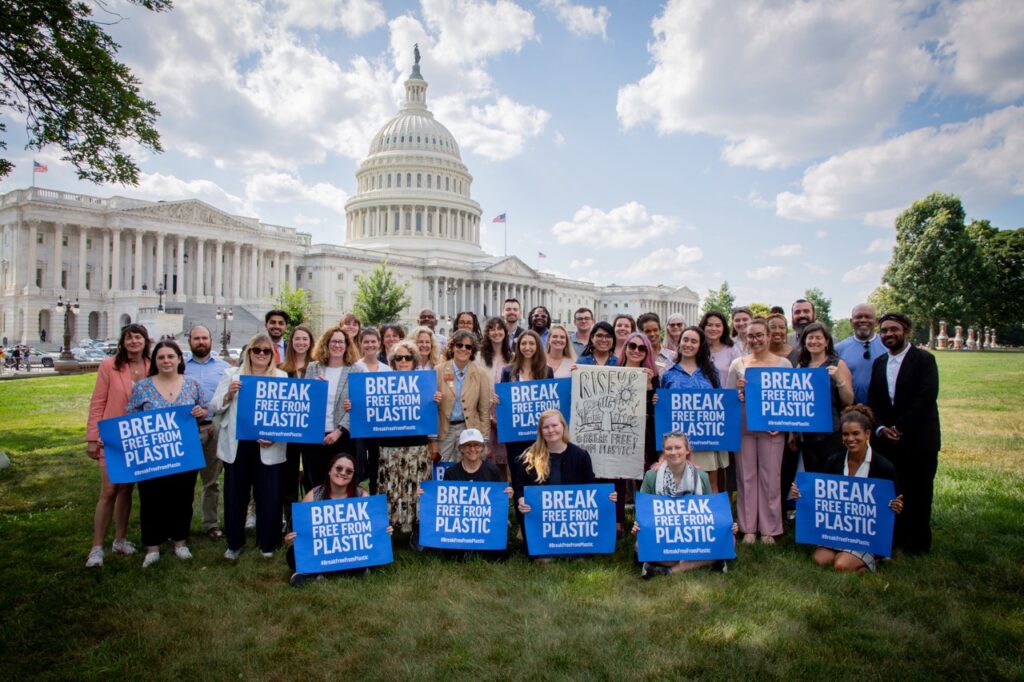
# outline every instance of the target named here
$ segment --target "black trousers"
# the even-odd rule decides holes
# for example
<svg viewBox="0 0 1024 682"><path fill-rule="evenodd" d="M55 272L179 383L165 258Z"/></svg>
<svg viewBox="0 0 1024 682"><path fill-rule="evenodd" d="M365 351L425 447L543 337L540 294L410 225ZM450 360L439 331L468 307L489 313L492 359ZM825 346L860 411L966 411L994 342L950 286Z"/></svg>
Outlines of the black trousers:
<svg viewBox="0 0 1024 682"><path fill-rule="evenodd" d="M910 554L922 554L930 551L932 543L932 533L930 525L931 510L933 501L934 483L937 467L937 453L893 453L892 461L896 469L900 490L904 500L904 511L896 516L894 531L894 544Z"/></svg>
<svg viewBox="0 0 1024 682"><path fill-rule="evenodd" d="M193 508L193 499L196 479L198 471L193 470L138 482L140 505L141 542L147 547L158 546L169 539L176 542L189 539Z"/></svg>
<svg viewBox="0 0 1024 682"><path fill-rule="evenodd" d="M825 473L825 465L828 458L843 449L841 433L835 432L825 438L817 440L802 440L799 444L805 471L813 473Z"/></svg>
<svg viewBox="0 0 1024 682"><path fill-rule="evenodd" d="M288 443L286 461L281 467L280 481L281 485L281 496L286 522L286 530L290 531L292 527L291 504L300 500L303 492L300 488L300 463L303 444L295 443Z"/></svg>
<svg viewBox="0 0 1024 682"><path fill-rule="evenodd" d="M324 484L327 478L327 467L332 457L340 452L352 453L352 443L348 430L344 430L338 440L333 445L313 444L307 443L302 445L302 464L305 474L309 481L311 488Z"/></svg>
<svg viewBox="0 0 1024 682"><path fill-rule="evenodd" d="M380 440L368 438L352 439L352 445L356 458L357 480L361 481L365 479L369 480L369 491L371 495L378 493L378 480L380 460Z"/></svg>
<svg viewBox="0 0 1024 682"><path fill-rule="evenodd" d="M225 491L224 499L225 515L225 528L229 549L238 550L245 545L245 522L251 489L255 500L257 522L256 527L257 544L263 552L273 551L281 542L281 490L280 477L282 465L265 465L261 459L261 449L257 441L239 441L235 461L224 465Z"/></svg>

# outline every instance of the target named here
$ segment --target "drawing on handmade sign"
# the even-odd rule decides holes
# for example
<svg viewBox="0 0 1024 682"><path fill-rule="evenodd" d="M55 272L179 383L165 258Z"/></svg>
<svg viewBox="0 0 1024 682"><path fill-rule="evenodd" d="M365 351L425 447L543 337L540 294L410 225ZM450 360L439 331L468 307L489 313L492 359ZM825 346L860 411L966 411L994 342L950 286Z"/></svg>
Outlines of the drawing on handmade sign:
<svg viewBox="0 0 1024 682"><path fill-rule="evenodd" d="M614 478L641 479L643 475L646 408L647 375L640 369L634 368L591 366L579 366L572 374L571 440L590 453L595 474L599 478Z"/></svg>

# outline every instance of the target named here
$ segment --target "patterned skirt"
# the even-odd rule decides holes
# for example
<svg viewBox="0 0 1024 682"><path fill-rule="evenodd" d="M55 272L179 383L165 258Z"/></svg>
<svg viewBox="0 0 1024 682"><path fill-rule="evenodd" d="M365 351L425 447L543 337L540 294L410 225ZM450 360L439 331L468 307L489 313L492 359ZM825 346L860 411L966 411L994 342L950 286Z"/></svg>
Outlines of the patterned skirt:
<svg viewBox="0 0 1024 682"><path fill-rule="evenodd" d="M431 460L425 444L403 447L380 447L380 464L378 474L378 489L381 494L386 494L387 498L389 520L395 530L410 534L418 525L418 501L416 493L420 483L430 478L432 473Z"/></svg>

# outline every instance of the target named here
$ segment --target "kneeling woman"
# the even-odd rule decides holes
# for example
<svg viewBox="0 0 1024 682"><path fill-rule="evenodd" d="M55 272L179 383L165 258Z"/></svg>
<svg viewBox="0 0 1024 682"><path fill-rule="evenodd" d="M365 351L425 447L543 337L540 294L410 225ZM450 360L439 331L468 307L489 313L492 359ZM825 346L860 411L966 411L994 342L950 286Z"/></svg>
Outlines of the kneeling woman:
<svg viewBox="0 0 1024 682"><path fill-rule="evenodd" d="M883 456L872 451L868 442L875 425L874 416L870 408L860 403L844 408L840 417L842 440L845 450L834 454L827 459L823 473L855 477L866 477L893 480L897 493L899 488L894 466ZM860 573L876 571L878 556L862 551L817 547L812 558L820 566L832 566L836 571ZM902 495L898 494L896 498L889 502L889 507L897 514L902 513L904 506ZM801 493L794 482L791 488L793 498L798 499Z"/></svg>
<svg viewBox="0 0 1024 682"><path fill-rule="evenodd" d="M560 410L550 409L541 413L538 422L538 434L534 443L513 462L510 461L512 478L513 495L517 502L517 513L524 542L524 550L528 552L526 533L523 522L525 515L531 513L531 507L524 500L524 488L528 485L570 485L591 484L596 482L590 455L587 451L569 441L568 427ZM613 491L608 498L615 503L619 497Z"/></svg>
<svg viewBox="0 0 1024 682"><path fill-rule="evenodd" d="M659 468L646 471L641 487L641 493L671 497L679 497L687 495L709 495L713 492L708 474L696 467L691 458L692 452L687 436L678 430L665 435L663 441L663 462ZM640 577L649 579L655 576L688 571L708 566L713 570L726 572L727 566L724 560L685 560L673 562L644 562ZM636 535L640 530L640 526L635 521L632 531ZM738 526L735 522L731 528L734 535L738 530Z"/></svg>
<svg viewBox="0 0 1024 682"><path fill-rule="evenodd" d="M328 463L327 478L323 484L314 487L304 497L302 502L342 499L368 496L369 492L359 487L355 479L355 463L352 456L343 452L335 454ZM294 587L325 575L351 576L355 577L365 575L368 571L367 567L335 572L331 574L304 574L296 572L296 563L294 545L296 532L289 532L285 537L285 542L288 548L286 561L293 572L290 582ZM392 527L388 525L387 532L392 534Z"/></svg>

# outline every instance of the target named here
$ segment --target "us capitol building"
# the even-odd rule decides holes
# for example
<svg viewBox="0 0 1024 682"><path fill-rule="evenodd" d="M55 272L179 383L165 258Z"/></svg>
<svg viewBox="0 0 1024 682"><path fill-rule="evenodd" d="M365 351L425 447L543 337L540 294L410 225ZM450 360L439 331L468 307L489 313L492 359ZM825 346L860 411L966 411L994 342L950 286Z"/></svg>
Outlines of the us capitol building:
<svg viewBox="0 0 1024 682"><path fill-rule="evenodd" d="M48 346L61 343L64 316L54 308L59 298L80 303L73 339L116 337L121 326L155 315L159 303L179 317L183 330L197 323L212 325L217 306L232 306L237 345L262 326L262 314L271 308L282 284L309 290L322 318L312 322L318 333L353 306L358 278L386 259L400 282L407 283L412 304L401 317L408 324L424 306L436 310L444 328L459 310L472 310L480 316L499 314L503 299L517 297L527 312L534 305L546 305L554 319L570 325L575 308L590 307L599 319L609 320L621 311L636 316L643 312L682 313L689 324L697 321L699 297L687 287L598 285L539 272L515 256L495 257L480 249L480 207L471 197L472 178L450 131L433 117L426 104L427 82L421 76L418 60L405 84L406 106L379 130L356 174L357 192L347 203L345 245L312 244L310 234L230 214L196 199L154 202L114 196L105 198L34 188L0 194L0 338L38 346L44 330Z"/></svg>

